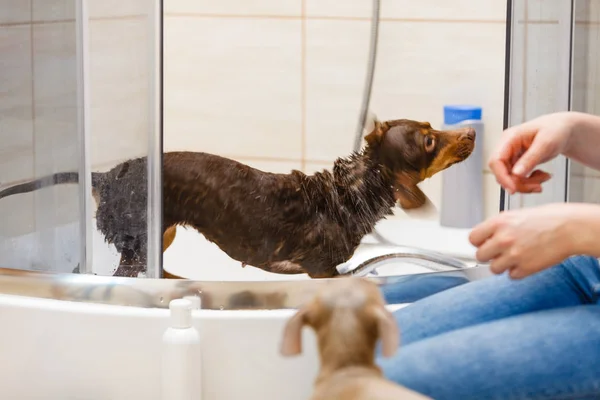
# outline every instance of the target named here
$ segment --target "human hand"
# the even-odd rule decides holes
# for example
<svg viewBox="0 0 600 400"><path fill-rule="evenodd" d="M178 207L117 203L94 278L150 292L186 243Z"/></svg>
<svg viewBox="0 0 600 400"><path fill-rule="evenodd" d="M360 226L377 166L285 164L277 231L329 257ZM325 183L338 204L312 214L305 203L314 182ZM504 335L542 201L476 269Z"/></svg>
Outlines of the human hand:
<svg viewBox="0 0 600 400"><path fill-rule="evenodd" d="M573 130L574 122L573 114L566 112L561 112L542 116L519 125L510 128L504 131L498 150L494 153L489 162L489 167L496 177L497 181L511 194L518 192L525 193L538 193L542 191L542 183L550 179L551 175L544 171L538 169L534 170L537 165L549 161L558 155L566 151Z"/></svg>
<svg viewBox="0 0 600 400"><path fill-rule="evenodd" d="M476 257L479 262L491 262L490 270L498 275L508 270L511 277L515 279L526 277L561 262L571 255L584 254L590 243L595 243L600 228L598 222L590 218L593 214L598 221L599 206L590 204L561 203L504 212L481 223L472 230L469 239L472 244L477 247Z"/></svg>

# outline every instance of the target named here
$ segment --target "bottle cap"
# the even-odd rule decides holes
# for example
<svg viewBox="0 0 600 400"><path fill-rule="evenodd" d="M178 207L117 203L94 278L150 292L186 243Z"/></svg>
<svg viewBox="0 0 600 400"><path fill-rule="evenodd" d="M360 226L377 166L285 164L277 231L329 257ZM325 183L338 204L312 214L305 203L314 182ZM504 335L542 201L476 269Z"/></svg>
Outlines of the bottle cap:
<svg viewBox="0 0 600 400"><path fill-rule="evenodd" d="M175 299L170 301L169 305L171 321L171 328L178 328L183 329L192 327L192 302L187 299Z"/></svg>
<svg viewBox="0 0 600 400"><path fill-rule="evenodd" d="M482 116L482 108L477 106L467 105L445 105L444 108L444 125L452 125L457 124L464 121L471 120L481 120Z"/></svg>

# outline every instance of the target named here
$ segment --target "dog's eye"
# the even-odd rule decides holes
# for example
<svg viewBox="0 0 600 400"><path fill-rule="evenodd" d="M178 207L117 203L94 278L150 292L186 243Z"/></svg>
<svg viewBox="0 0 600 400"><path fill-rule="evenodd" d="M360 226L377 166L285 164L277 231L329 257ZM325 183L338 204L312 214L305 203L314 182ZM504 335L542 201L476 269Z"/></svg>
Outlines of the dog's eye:
<svg viewBox="0 0 600 400"><path fill-rule="evenodd" d="M434 138L430 136L426 136L425 141L425 150L429 152L435 149L435 140Z"/></svg>

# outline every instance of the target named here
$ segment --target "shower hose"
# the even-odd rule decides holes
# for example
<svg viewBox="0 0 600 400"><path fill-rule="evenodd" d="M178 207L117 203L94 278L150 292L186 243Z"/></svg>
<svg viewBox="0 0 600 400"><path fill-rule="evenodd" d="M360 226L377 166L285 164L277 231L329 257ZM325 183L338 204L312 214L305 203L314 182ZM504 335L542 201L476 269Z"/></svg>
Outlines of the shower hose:
<svg viewBox="0 0 600 400"><path fill-rule="evenodd" d="M369 52L367 69L365 83L359 117L358 126L357 126L353 150L357 152L362 148L363 132L369 112L369 106L371 97L374 75L376 61L378 41L378 37L380 13L380 0L373 0L372 8L371 29ZM374 227L372 235L380 244L393 245L398 245L387 239Z"/></svg>

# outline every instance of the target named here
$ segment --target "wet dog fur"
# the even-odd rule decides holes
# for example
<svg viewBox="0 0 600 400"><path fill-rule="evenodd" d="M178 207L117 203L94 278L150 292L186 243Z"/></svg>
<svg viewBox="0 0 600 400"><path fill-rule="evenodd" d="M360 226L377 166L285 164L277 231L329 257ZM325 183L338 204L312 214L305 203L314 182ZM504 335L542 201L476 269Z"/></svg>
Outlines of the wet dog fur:
<svg viewBox="0 0 600 400"><path fill-rule="evenodd" d="M427 199L417 184L469 156L474 149L475 131L471 128L449 131L434 130L427 122L400 119L381 122L374 120L374 129L365 137L366 145L363 151L335 160L332 172L326 170L310 175L295 170L288 174L268 173L220 156L199 152L167 152L163 156L163 252L173 243L177 225L194 228L236 261L274 273L287 274L307 273L311 278L326 278L338 275L336 266L345 262L351 257L363 237L370 232L378 221L392 214L396 202L404 209L420 207ZM109 244L113 244L121 255L120 264L114 276L136 276L145 270L147 249L147 159L143 157L126 161L103 173L92 173L93 194L98 206L96 214L97 226ZM66 172L11 187L0 192L0 198L32 191L53 184L77 183L77 173ZM181 278L165 272L165 278Z"/></svg>

